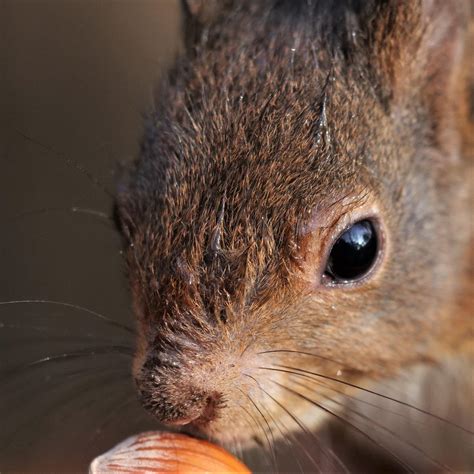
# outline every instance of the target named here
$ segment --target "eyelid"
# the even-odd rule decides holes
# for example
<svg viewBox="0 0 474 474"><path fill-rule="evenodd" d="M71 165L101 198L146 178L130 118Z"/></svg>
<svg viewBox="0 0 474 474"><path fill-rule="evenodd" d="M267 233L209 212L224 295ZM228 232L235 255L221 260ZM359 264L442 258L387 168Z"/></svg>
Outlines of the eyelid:
<svg viewBox="0 0 474 474"><path fill-rule="evenodd" d="M308 215L298 228L299 244L303 272L301 279L306 289L310 292L338 288L350 289L359 287L366 283L368 279L372 280L380 274L381 263L387 260L387 256L389 252L389 242L386 236L385 225L381 218L384 214L384 210L376 196L369 193L365 187L361 189L355 189L339 198L335 197L321 200ZM377 232L379 243L377 259L372 269L359 281L342 285L323 281L323 277L329 254L335 242L340 236L345 231L354 223L366 219L371 220Z"/></svg>

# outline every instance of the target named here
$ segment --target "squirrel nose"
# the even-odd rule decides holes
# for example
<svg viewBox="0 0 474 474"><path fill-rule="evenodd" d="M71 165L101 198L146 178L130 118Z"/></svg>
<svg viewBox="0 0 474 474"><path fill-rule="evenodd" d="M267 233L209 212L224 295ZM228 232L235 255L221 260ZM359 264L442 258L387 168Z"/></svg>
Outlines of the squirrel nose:
<svg viewBox="0 0 474 474"><path fill-rule="evenodd" d="M175 406L171 411L160 413L162 423L169 426L178 426L193 425L200 426L207 425L217 417L218 407L221 395L217 394L213 394L206 397L201 395L195 396L189 401L187 401L178 407Z"/></svg>
<svg viewBox="0 0 474 474"><path fill-rule="evenodd" d="M141 381L139 384L142 403L147 410L151 412L158 421L163 424L169 426L183 426L188 425L199 428L207 425L217 418L219 409L222 405L222 394L216 392L210 393L206 393L186 384L176 383L172 385L168 385L154 384L150 385Z"/></svg>

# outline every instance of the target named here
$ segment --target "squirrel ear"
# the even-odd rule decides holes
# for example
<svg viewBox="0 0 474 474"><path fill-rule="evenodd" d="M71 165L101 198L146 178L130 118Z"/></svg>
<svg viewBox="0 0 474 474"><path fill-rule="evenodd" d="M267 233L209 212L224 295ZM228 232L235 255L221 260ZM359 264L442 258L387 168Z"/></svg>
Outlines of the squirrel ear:
<svg viewBox="0 0 474 474"><path fill-rule="evenodd" d="M467 96L467 82L466 71L472 68L472 58L468 44L470 13L469 2L462 0L423 0L422 25L423 30L418 53L421 86L423 90L425 101L430 111L436 139L439 145L449 142L450 130L455 127L460 125L456 123L459 118L460 109L464 108Z"/></svg>
<svg viewBox="0 0 474 474"><path fill-rule="evenodd" d="M367 37L379 71L386 83L394 93L410 81L426 78L434 79L433 74L443 76L449 75L450 70L458 64L462 56L464 34L467 27L469 12L468 0L376 0L362 3L362 15Z"/></svg>
<svg viewBox="0 0 474 474"><path fill-rule="evenodd" d="M433 135L437 141L446 142L444 138L450 129L455 126L454 111L458 109L463 96L462 89L463 74L468 54L466 42L470 16L468 0L376 0L375 13L364 12L364 22L372 56L375 63L383 97L392 103L419 97L428 111L427 116L433 123Z"/></svg>
<svg viewBox="0 0 474 474"><path fill-rule="evenodd" d="M209 23L211 23L218 15L222 7L221 3L226 3L226 0L181 0L183 14L184 26L185 44L187 48L192 47L201 36L203 31Z"/></svg>

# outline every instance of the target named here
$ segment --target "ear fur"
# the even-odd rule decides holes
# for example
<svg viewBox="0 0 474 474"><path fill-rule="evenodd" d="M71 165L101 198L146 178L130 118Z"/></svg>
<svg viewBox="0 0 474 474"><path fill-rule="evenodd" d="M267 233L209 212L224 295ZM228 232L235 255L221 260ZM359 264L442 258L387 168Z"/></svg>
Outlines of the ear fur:
<svg viewBox="0 0 474 474"><path fill-rule="evenodd" d="M466 87L466 78L464 72L466 65L466 61L472 65L472 56L470 61L467 41L470 13L470 5L469 1L457 0L446 1L440 0L424 0L423 7L424 30L419 52L417 59L420 64L421 84L424 89L424 97L433 125L433 131L436 143L440 150L444 151L445 156L452 155L449 151L459 147L457 135L454 131L462 128L462 123L466 119L462 115L463 108L468 99Z"/></svg>
<svg viewBox="0 0 474 474"><path fill-rule="evenodd" d="M467 99L464 74L465 62L469 60L467 48L467 41L469 14L469 3L458 0L454 1L429 0L425 2L425 14L427 18L427 27L421 47L420 61L423 61L426 99L430 112L436 126L435 134L441 149L450 147L450 141L451 131L454 127L459 129L461 117L459 115L464 103Z"/></svg>
<svg viewBox="0 0 474 474"><path fill-rule="evenodd" d="M468 0L377 0L375 6L373 2L366 2L366 9L371 3L373 14L360 19L365 25L370 50L373 55L378 75L386 96L394 106L403 101L409 101L416 97L421 99L422 105L426 110L426 116L432 123L434 140L440 149L452 149L455 134L451 132L459 127L459 111L462 107L461 102L466 100L466 94L463 90L463 71L466 66L467 33L470 13Z"/></svg>

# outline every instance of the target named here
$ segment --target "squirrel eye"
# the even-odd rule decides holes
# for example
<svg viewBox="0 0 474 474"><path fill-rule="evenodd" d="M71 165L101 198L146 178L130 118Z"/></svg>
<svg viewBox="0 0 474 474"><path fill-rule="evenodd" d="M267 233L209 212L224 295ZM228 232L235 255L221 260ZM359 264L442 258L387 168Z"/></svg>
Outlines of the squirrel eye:
<svg viewBox="0 0 474 474"><path fill-rule="evenodd" d="M349 283L358 280L369 272L374 265L377 259L379 243L376 230L371 221L366 219L355 223L341 234L332 247L326 266L323 278L332 284Z"/></svg>

